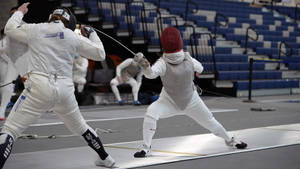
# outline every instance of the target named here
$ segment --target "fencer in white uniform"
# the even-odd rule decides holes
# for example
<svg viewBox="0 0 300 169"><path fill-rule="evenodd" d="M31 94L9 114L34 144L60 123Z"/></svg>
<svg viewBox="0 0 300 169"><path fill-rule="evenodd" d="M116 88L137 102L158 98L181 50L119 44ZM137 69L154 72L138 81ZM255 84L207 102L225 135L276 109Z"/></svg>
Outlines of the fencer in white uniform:
<svg viewBox="0 0 300 169"><path fill-rule="evenodd" d="M3 36L5 37L1 40L1 46L0 48L4 51L1 55L2 60L1 65L1 78L0 82L1 84L5 84L14 81L18 76L19 75L23 76L27 70L27 54L28 48L27 44L24 43L16 40L7 36ZM6 86L1 88L0 89L1 96L0 115L0 120L5 120L5 114L6 108L14 92L14 84L10 84ZM10 10L11 15L18 9L15 7ZM22 21L21 25L26 23Z"/></svg>
<svg viewBox="0 0 300 169"><path fill-rule="evenodd" d="M69 130L74 133L83 137L90 147L96 151L99 156L96 162L97 165L112 167L115 163L111 156L107 154L99 138L94 130L86 123L81 114L74 94L74 86L72 78L72 69L75 53L92 60L101 61L105 59L105 53L103 45L96 33L91 28L89 39L74 33L75 25L73 25L75 18L67 8L55 9L51 15L48 23L34 24L26 24L19 26L23 17L27 12L29 3L23 3L8 21L5 27L5 33L10 37L28 44L30 55L28 65L29 73L26 74L27 78L24 90L16 102L3 126L0 136L0 168L2 168L6 160L9 156L14 142L28 126L38 120L41 115L50 110L54 112L64 123Z"/></svg>
<svg viewBox="0 0 300 169"><path fill-rule="evenodd" d="M73 66L73 80L78 91L80 94L83 90L87 80L86 79L87 72L88 66L88 59L85 58L80 56L77 56L75 59Z"/></svg>
<svg viewBox="0 0 300 169"><path fill-rule="evenodd" d="M134 101L133 105L138 105L142 104L138 101L138 92L140 88L143 74L141 68L135 60L131 58L128 58L118 65L116 69L116 77L112 79L110 83L111 87L112 90L120 105L124 104L123 103L123 100L121 99L119 91L117 87L118 85L125 84L129 84L132 88L132 92Z"/></svg>
<svg viewBox="0 0 300 169"><path fill-rule="evenodd" d="M161 42L164 54L151 68L148 61L144 58L142 54L140 53L135 56L143 68L143 71L146 78L153 79L159 76L162 81L163 87L158 100L151 104L148 108L144 118L143 127L143 144L141 150L133 154L136 158L149 156L151 153L151 143L157 127L157 120L176 115L187 115L214 134L224 139L226 144L230 146L234 146L238 148L246 148L246 144L242 142L238 143L233 137L230 137L224 128L215 118L199 96L193 82L194 72L200 73L204 70L202 64L190 56L190 54L182 51L183 43L179 31L173 27L167 27L162 33L161 38Z"/></svg>

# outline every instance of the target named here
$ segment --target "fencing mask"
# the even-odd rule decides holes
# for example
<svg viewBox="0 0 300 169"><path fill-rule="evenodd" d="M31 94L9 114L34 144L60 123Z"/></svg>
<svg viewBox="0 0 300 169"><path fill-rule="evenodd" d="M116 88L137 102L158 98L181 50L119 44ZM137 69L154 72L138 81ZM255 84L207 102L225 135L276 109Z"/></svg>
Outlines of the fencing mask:
<svg viewBox="0 0 300 169"><path fill-rule="evenodd" d="M55 9L49 17L49 21L51 19L52 15L58 15L63 17L68 23L66 26L68 28L72 30L73 31L75 30L76 26L76 22L77 22L76 18L73 14L69 8L64 7L60 7L60 8Z"/></svg>
<svg viewBox="0 0 300 169"><path fill-rule="evenodd" d="M175 53L181 50L182 50L183 46L183 42L179 30L173 27L168 27L164 29L162 33L161 38L160 38L164 54L165 53Z"/></svg>

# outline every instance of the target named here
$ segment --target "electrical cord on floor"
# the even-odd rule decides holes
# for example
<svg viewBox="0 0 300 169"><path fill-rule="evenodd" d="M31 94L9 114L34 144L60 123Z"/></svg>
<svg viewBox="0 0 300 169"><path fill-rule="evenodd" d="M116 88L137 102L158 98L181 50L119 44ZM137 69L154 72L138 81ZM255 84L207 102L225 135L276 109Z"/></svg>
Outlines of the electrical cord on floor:
<svg viewBox="0 0 300 169"><path fill-rule="evenodd" d="M55 135L55 134L47 136L41 136L37 134L24 134L20 136L17 138L22 139L49 139L66 138L70 137L79 136L75 134L63 135ZM95 132L99 135L103 133L107 134L109 133L113 133L117 132L117 131L109 129L103 129L97 128L96 127Z"/></svg>

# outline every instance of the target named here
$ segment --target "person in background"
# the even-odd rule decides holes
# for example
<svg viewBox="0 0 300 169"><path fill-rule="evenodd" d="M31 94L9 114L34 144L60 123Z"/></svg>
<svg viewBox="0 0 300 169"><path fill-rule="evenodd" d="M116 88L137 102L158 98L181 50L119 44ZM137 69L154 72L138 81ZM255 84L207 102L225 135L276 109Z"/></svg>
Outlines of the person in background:
<svg viewBox="0 0 300 169"><path fill-rule="evenodd" d="M133 104L136 105L141 105L141 104L138 100L138 93L141 85L143 73L142 74L141 68L135 60L131 58L128 58L118 65L116 69L116 77L112 79L110 83L112 91L117 99L119 104L122 105L124 104L124 101L121 99L119 91L117 87L119 85L124 84L128 84L131 86L132 90L133 97L134 101Z"/></svg>
<svg viewBox="0 0 300 169"><path fill-rule="evenodd" d="M88 59L85 58L77 54L76 53L73 67L73 80L75 84L76 90L80 93L82 92L86 83L86 79L88 66ZM78 29L75 30L75 32L86 37L88 36L86 32L85 31L85 27L83 24L82 27L81 31Z"/></svg>
<svg viewBox="0 0 300 169"><path fill-rule="evenodd" d="M22 76L27 72L27 65L28 45L24 43L14 39L7 36L6 36L3 31L3 38L1 41L0 47L3 52L0 54L2 59L1 64L1 73L0 82L5 84L16 80L19 75ZM14 103L10 102L12 96L14 95L14 91L15 87L14 83L12 83L4 87L0 88L1 97L0 114L0 121L5 119L5 112L7 107L14 105L12 104ZM10 11L10 16L11 16L17 11L18 7L13 7ZM20 24L21 25L26 24L23 20L22 20Z"/></svg>

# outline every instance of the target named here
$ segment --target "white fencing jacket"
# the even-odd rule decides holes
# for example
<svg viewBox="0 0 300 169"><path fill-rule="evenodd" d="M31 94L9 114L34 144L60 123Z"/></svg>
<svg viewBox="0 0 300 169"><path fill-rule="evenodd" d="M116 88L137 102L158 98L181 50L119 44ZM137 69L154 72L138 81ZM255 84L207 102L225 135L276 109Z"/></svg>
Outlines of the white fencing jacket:
<svg viewBox="0 0 300 169"><path fill-rule="evenodd" d="M24 43L28 44L29 50L28 71L35 71L62 76L68 77L72 79L72 69L74 57L77 52L80 55L89 59L97 61L101 61L105 60L105 53L103 45L101 41L95 32L91 33L90 38L88 39L84 37L77 34L69 29L64 27L64 25L61 21L57 21L49 23L31 24L27 24L21 25L22 19L24 15L21 11L16 11L8 21L5 27L5 34L11 38L15 39Z"/></svg>
<svg viewBox="0 0 300 169"><path fill-rule="evenodd" d="M122 77L122 72L123 70L126 71L126 67L127 68L133 64L134 65L135 65L134 62L135 61L131 58L129 58L125 60L117 66L116 71L116 75L120 77ZM132 77L133 76L129 74L125 74L129 77L126 78L132 78L130 77L134 78L134 76L136 76L136 80L139 85L140 86L142 79L143 74L142 71L138 71L138 73ZM137 67L139 66L137 65L136 65ZM122 79L125 80L127 79Z"/></svg>
<svg viewBox="0 0 300 169"><path fill-rule="evenodd" d="M158 77L159 76L163 77L166 73L167 65L166 67L166 62L164 58L161 58L156 61L156 63L151 67L149 67L145 69L143 69L143 72L146 78L153 79ZM193 66L192 70L193 69L196 72L200 73L203 71L203 67L201 63L196 60L197 59L192 58L188 52L184 52L180 51L182 52L174 53L174 55L178 55L178 58L184 58L186 54L191 59ZM163 86L161 93L161 95L163 95L167 98L171 100L175 103L175 102L166 91ZM180 60L184 60L182 59L177 59ZM169 53L168 55L170 55Z"/></svg>

